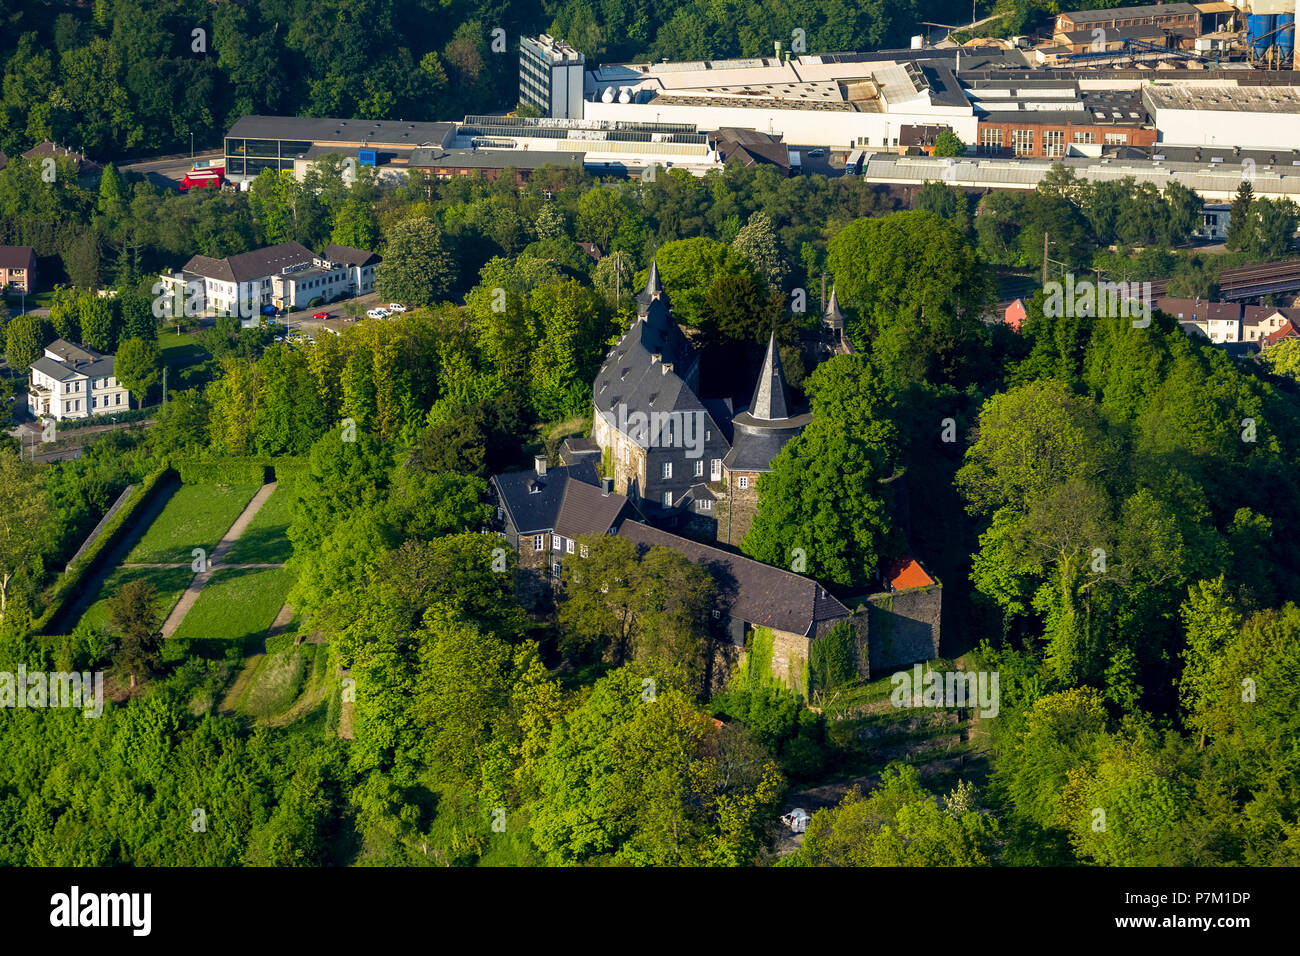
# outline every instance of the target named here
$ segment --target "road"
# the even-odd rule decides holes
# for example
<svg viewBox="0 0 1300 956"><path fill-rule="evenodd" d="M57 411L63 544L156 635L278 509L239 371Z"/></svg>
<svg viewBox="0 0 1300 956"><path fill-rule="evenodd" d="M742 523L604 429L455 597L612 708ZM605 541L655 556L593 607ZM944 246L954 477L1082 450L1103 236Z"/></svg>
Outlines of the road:
<svg viewBox="0 0 1300 956"><path fill-rule="evenodd" d="M195 153L192 159L189 155L163 157L126 164L120 168L124 171L128 170L142 175L153 184L163 188L176 188L196 160L219 158L223 156L222 150L209 150Z"/></svg>

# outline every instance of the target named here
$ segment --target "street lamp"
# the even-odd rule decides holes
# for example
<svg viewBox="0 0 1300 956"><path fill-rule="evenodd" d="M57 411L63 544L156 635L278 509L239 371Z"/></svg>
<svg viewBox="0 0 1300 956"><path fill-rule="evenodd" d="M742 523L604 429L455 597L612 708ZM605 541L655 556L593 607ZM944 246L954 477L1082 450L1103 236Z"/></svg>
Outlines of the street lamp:
<svg viewBox="0 0 1300 956"><path fill-rule="evenodd" d="M194 135L192 131L190 132L191 146L191 153L190 157L193 165L194 153Z"/></svg>

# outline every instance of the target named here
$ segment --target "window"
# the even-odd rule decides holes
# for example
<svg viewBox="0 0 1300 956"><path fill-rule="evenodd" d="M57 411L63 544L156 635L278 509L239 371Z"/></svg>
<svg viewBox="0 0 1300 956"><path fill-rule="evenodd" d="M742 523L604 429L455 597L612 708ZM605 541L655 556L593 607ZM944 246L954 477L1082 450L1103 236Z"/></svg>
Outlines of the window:
<svg viewBox="0 0 1300 956"><path fill-rule="evenodd" d="M1044 155L1050 157L1059 157L1064 155L1064 130L1045 130L1043 139L1044 145Z"/></svg>
<svg viewBox="0 0 1300 956"><path fill-rule="evenodd" d="M1091 144L1095 143L1095 134L1091 131L1076 131L1073 135L1073 142L1077 144Z"/></svg>
<svg viewBox="0 0 1300 956"><path fill-rule="evenodd" d="M115 404L120 405L122 401L122 393L117 393Z"/></svg>
<svg viewBox="0 0 1300 956"><path fill-rule="evenodd" d="M715 609L711 611L712 619L720 619L721 615L720 610Z"/></svg>
<svg viewBox="0 0 1300 956"><path fill-rule="evenodd" d="M669 492L664 492L662 500L665 507L671 507L673 504L673 494L670 490Z"/></svg>
<svg viewBox="0 0 1300 956"><path fill-rule="evenodd" d="M672 462L664 462L662 465L662 476L664 479L668 479L672 478Z"/></svg>
<svg viewBox="0 0 1300 956"><path fill-rule="evenodd" d="M1128 141L1128 135L1125 133L1107 133L1105 136L1105 145L1125 145Z"/></svg>
<svg viewBox="0 0 1300 956"><path fill-rule="evenodd" d="M552 573L553 577L557 579L561 577L562 567L561 562L554 562L552 565Z"/></svg>
<svg viewBox="0 0 1300 956"><path fill-rule="evenodd" d="M1018 156L1031 155L1034 151L1034 129L1012 129L1012 150L1014 155Z"/></svg>
<svg viewBox="0 0 1300 956"><path fill-rule="evenodd" d="M544 536L539 534L534 536L534 551L539 552L543 550L544 544Z"/></svg>
<svg viewBox="0 0 1300 956"><path fill-rule="evenodd" d="M717 481L721 479L721 465L722 461L718 458L711 459L711 480Z"/></svg>
<svg viewBox="0 0 1300 956"><path fill-rule="evenodd" d="M996 154L1001 152L1003 147L1003 129L995 127L987 127L980 130L979 152Z"/></svg>
<svg viewBox="0 0 1300 956"><path fill-rule="evenodd" d="M566 539L566 552L570 554L574 553L575 549L575 542L571 539Z"/></svg>
<svg viewBox="0 0 1300 956"><path fill-rule="evenodd" d="M559 551L561 547L561 537L553 534L552 537L552 549Z"/></svg>
<svg viewBox="0 0 1300 956"><path fill-rule="evenodd" d="M693 464L693 476L698 477L703 476L704 466L703 459L696 459Z"/></svg>
<svg viewBox="0 0 1300 956"><path fill-rule="evenodd" d="M708 511L713 509L713 501L708 499L701 499L698 504L700 511Z"/></svg>
<svg viewBox="0 0 1300 956"><path fill-rule="evenodd" d="M740 476L738 479L738 487L743 490L748 489L749 485L749 480L748 476Z"/></svg>
<svg viewBox="0 0 1300 956"><path fill-rule="evenodd" d="M498 506L496 509L497 517L498 520L504 520L504 512L502 508Z"/></svg>
<svg viewBox="0 0 1300 956"><path fill-rule="evenodd" d="M580 556L585 559L589 556L589 550L587 545L581 545L580 548Z"/></svg>

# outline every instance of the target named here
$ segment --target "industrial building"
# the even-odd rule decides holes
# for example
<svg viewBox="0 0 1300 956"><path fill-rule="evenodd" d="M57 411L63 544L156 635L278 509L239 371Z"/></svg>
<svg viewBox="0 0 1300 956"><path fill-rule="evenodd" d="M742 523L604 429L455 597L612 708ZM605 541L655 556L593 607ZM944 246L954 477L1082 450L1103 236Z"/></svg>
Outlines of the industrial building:
<svg viewBox="0 0 1300 956"><path fill-rule="evenodd" d="M1149 182L1161 189L1171 181L1177 181L1209 202L1230 202L1243 181L1243 170L1249 168L1255 197L1300 199L1300 175L1295 174L1300 162L1300 151L1249 154L1228 149L1214 152L1192 149L1170 157L1158 152L1148 159L1143 150L1131 150L1137 157L1105 156L1099 158L1072 156L1055 159L999 159L972 157L958 160L911 156L902 157L881 153L868 156L861 175L873 183L898 186L919 186L929 181L941 181L957 188L1034 190L1055 163L1064 164L1079 178L1092 181L1112 181L1130 177L1140 184ZM1248 158L1253 165L1242 165Z"/></svg>
<svg viewBox="0 0 1300 956"><path fill-rule="evenodd" d="M779 57L688 62L602 65L586 73L584 119L692 124L701 129L746 128L780 137L788 144L812 144L844 149L898 147L903 126L944 125L968 143L975 140L978 120L948 58L881 59L867 55L837 54L823 56Z"/></svg>
<svg viewBox="0 0 1300 956"><path fill-rule="evenodd" d="M1142 101L1159 131L1159 142L1192 146L1230 145L1245 149L1289 149L1300 142L1300 88L1292 86L1229 86L1151 85L1142 90Z"/></svg>
<svg viewBox="0 0 1300 956"><path fill-rule="evenodd" d="M574 119L583 117L583 89L584 57L570 45L543 33L538 38L520 37L519 103L536 107L544 117Z"/></svg>
<svg viewBox="0 0 1300 956"><path fill-rule="evenodd" d="M271 116L242 116L225 136L225 167L227 180L237 183L252 181L263 169L289 171L300 175L306 165L327 154L340 154L357 159L360 165L404 167L412 151L418 147L445 146L456 130L454 123Z"/></svg>

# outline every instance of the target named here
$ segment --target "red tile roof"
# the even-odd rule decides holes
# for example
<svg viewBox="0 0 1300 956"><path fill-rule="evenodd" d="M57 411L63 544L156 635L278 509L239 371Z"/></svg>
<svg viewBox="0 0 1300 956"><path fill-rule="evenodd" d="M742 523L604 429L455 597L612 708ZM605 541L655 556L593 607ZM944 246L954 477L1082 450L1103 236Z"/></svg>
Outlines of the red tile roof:
<svg viewBox="0 0 1300 956"><path fill-rule="evenodd" d="M1019 332L1022 323L1026 317L1026 309L1022 299L1016 299L1007 306L1004 313L1003 320L1005 324L1011 327L1014 331Z"/></svg>
<svg viewBox="0 0 1300 956"><path fill-rule="evenodd" d="M892 560L886 567L885 577L893 589L898 591L931 585L935 583L931 577L913 557L906 556Z"/></svg>
<svg viewBox="0 0 1300 956"><path fill-rule="evenodd" d="M1300 332L1295 327L1292 322L1288 319L1281 327L1266 337L1266 343L1270 345L1287 338L1300 336Z"/></svg>

